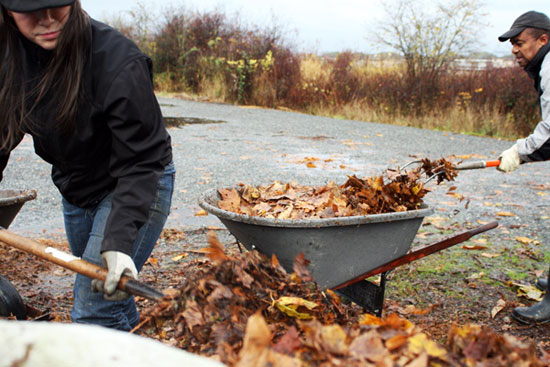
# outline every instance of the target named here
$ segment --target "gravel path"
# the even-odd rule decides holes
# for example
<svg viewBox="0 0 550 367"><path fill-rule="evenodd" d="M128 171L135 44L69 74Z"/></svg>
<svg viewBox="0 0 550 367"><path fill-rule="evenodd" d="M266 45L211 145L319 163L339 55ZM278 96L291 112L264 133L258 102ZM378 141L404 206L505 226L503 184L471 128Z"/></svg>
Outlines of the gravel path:
<svg viewBox="0 0 550 367"><path fill-rule="evenodd" d="M508 141L365 122L334 119L284 111L197 102L178 99L159 98L164 116L193 118L190 124L170 128L177 172L175 196L167 227L190 231L221 224L215 217L194 216L200 209L197 204L197 195L210 188L234 185L238 183L267 183L275 180L294 181L304 184L324 184L332 180L342 184L346 179L346 175L369 176L381 173L385 168L401 166L411 160L410 155L435 159L453 154L458 155L476 154L472 159L493 159L512 144ZM514 173L505 175L494 169L461 172L453 184L469 201L468 206L445 194L450 185L433 186L433 192L427 195L426 202L436 208L436 216L456 215L457 220L472 222L498 220L508 235L526 236L538 240L543 246L550 247L550 162L525 165ZM9 229L25 235L54 235L63 234L60 196L49 177L50 167L33 153L32 141L28 136L13 153L1 188L31 188L37 190L38 198L25 205ZM308 157L315 159L316 168L308 168L305 161ZM515 216L505 217L498 216L498 212L510 212Z"/></svg>

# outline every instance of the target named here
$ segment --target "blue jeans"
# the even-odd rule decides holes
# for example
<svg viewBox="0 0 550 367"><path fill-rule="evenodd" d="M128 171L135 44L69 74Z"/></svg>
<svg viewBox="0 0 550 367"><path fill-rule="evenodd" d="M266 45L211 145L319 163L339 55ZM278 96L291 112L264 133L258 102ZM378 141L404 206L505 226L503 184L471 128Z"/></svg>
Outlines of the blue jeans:
<svg viewBox="0 0 550 367"><path fill-rule="evenodd" d="M78 273L74 285L74 303L71 315L73 322L95 324L126 331L130 330L139 323L139 315L133 296L123 301L108 301L103 298L103 294L91 291L91 279ZM70 248L74 255L92 263L103 266L100 251L107 219L110 214L113 194L111 193L94 207L85 209L72 205L63 198L63 210L66 232ZM155 198L149 211L147 222L141 228L134 243L132 257L139 272L150 255L163 228L169 214L174 184L175 170L172 162L166 168L158 183Z"/></svg>

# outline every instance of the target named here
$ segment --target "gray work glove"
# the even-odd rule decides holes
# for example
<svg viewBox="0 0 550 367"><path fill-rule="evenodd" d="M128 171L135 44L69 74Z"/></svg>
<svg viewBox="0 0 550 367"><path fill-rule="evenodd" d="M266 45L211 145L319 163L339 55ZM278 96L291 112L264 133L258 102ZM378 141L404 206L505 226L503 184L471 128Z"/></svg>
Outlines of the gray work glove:
<svg viewBox="0 0 550 367"><path fill-rule="evenodd" d="M512 147L506 150L501 153L500 158L501 164L496 168L500 171L505 172L512 172L520 166L521 162L518 151L517 143L512 146Z"/></svg>
<svg viewBox="0 0 550 367"><path fill-rule="evenodd" d="M130 294L116 288L122 275L125 275L137 280L138 274L135 264L131 257L124 253L117 251L106 251L102 253L102 259L104 266L108 269L108 273L105 282L97 279L92 280L92 290L104 293L104 299L112 301L120 301L129 298Z"/></svg>

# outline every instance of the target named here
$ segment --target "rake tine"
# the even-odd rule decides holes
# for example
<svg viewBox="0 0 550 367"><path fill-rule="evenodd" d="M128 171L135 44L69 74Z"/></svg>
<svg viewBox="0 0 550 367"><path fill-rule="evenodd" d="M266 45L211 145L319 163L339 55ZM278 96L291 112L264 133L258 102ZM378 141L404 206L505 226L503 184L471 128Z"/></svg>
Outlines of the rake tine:
<svg viewBox="0 0 550 367"><path fill-rule="evenodd" d="M402 167L399 169L402 170L409 166L413 164L419 163L423 162L420 160L413 160L415 161L411 161L406 164Z"/></svg>
<svg viewBox="0 0 550 367"><path fill-rule="evenodd" d="M433 179L439 176L445 172L443 171L438 172L434 173L434 174L424 181L424 185L431 181Z"/></svg>

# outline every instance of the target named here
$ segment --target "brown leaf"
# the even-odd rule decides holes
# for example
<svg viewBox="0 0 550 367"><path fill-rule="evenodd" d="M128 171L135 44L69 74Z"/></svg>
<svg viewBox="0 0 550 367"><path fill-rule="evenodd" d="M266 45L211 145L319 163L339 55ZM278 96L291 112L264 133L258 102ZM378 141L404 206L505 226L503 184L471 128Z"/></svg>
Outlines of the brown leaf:
<svg viewBox="0 0 550 367"><path fill-rule="evenodd" d="M429 359L428 358L428 354L424 352L419 356L404 367L428 367L428 363Z"/></svg>
<svg viewBox="0 0 550 367"><path fill-rule="evenodd" d="M224 248L222 244L218 241L217 234L213 231L208 231L208 241L210 246L207 252L210 259L215 262L221 262L231 259L226 254L225 256Z"/></svg>
<svg viewBox="0 0 550 367"><path fill-rule="evenodd" d="M185 310L183 312L183 316L185 320L187 326L191 331L194 326L201 326L205 324L205 321L198 305L195 301L191 300L187 302Z"/></svg>
<svg viewBox="0 0 550 367"><path fill-rule="evenodd" d="M529 238L525 237L517 236L514 238L519 242L527 245L533 242L533 240Z"/></svg>
<svg viewBox="0 0 550 367"><path fill-rule="evenodd" d="M327 352L339 355L345 355L348 351L348 347L346 341L347 336L346 334L340 325L335 324L333 325L322 326L321 332L322 348Z"/></svg>
<svg viewBox="0 0 550 367"><path fill-rule="evenodd" d="M507 303L505 300L501 299L499 299L496 306L491 310L491 318L494 319L496 315L506 307Z"/></svg>
<svg viewBox="0 0 550 367"><path fill-rule="evenodd" d="M482 250L487 249L487 246L473 245L464 245L460 248L467 250Z"/></svg>
<svg viewBox="0 0 550 367"><path fill-rule="evenodd" d="M235 188L229 189L219 189L218 191L222 199L218 203L218 207L223 210L239 213L241 204L241 197Z"/></svg>
<svg viewBox="0 0 550 367"><path fill-rule="evenodd" d="M299 253L296 257L293 264L293 270L302 280L307 281L311 281L312 279L311 274L308 268L306 267L309 265L310 261L306 259L303 253Z"/></svg>
<svg viewBox="0 0 550 367"><path fill-rule="evenodd" d="M247 323L243 346L239 354L239 361L235 364L241 367L256 367L260 366L283 367L298 367L302 365L299 360L274 351L270 347L272 335L265 320L260 313L256 313L249 318Z"/></svg>
<svg viewBox="0 0 550 367"><path fill-rule="evenodd" d="M223 298L230 299L234 296L234 295L230 288L226 286L219 284L221 285L217 286L207 298L207 302L212 303L218 300L225 299Z"/></svg>
<svg viewBox="0 0 550 367"><path fill-rule="evenodd" d="M276 352L286 354L290 354L296 350L301 347L302 343L300 340L298 330L292 325L283 336L279 340L274 346L273 348Z"/></svg>
<svg viewBox="0 0 550 367"><path fill-rule="evenodd" d="M389 355L389 351L384 346L381 337L374 329L366 333L365 333L354 339L349 348L350 354L359 359L366 359L372 362L381 364Z"/></svg>
<svg viewBox="0 0 550 367"><path fill-rule="evenodd" d="M409 336L410 335L402 334L398 334L386 340L385 344L386 348L390 351L392 351L399 348L407 343Z"/></svg>

